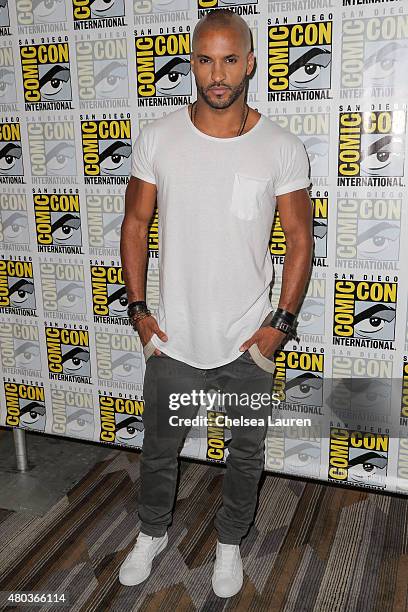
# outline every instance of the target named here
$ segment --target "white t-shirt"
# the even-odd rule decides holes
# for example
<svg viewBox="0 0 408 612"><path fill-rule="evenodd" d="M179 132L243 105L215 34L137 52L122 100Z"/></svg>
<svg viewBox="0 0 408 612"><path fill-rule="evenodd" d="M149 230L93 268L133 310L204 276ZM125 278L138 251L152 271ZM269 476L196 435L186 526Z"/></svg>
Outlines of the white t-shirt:
<svg viewBox="0 0 408 612"><path fill-rule="evenodd" d="M188 107L184 106L146 125L136 140L132 155L132 175L157 186L160 292L157 321L168 337L167 343L154 334L151 343L171 357L202 369L214 368L228 363L241 356L240 345L255 332L272 309L269 294L273 273L273 266L268 246L276 202L275 196L310 186L309 161L303 144L300 139L263 115L249 132L233 138L217 138L201 132L190 120Z"/></svg>

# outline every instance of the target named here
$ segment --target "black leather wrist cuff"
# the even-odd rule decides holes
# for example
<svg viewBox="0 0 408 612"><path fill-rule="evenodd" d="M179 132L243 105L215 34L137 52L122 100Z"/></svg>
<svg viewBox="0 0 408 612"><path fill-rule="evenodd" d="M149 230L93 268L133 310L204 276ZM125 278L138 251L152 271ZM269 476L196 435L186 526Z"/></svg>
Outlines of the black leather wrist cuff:
<svg viewBox="0 0 408 612"><path fill-rule="evenodd" d="M135 301L128 304L127 311L129 317L130 317L136 313L141 312L145 312L149 310L145 301Z"/></svg>
<svg viewBox="0 0 408 612"><path fill-rule="evenodd" d="M273 319L277 318L282 319L284 319L287 323L291 325L295 322L296 318L296 315L286 310L279 308L277 308L274 314Z"/></svg>

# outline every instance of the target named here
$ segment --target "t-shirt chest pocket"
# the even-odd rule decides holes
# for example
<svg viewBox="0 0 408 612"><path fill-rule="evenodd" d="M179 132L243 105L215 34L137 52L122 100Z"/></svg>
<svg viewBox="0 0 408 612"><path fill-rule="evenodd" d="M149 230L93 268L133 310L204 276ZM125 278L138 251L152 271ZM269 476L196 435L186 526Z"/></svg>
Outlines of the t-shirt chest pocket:
<svg viewBox="0 0 408 612"><path fill-rule="evenodd" d="M237 218L244 220L254 220L259 214L260 208L266 195L266 190L270 179L250 176L239 173L235 173L230 206L230 210Z"/></svg>

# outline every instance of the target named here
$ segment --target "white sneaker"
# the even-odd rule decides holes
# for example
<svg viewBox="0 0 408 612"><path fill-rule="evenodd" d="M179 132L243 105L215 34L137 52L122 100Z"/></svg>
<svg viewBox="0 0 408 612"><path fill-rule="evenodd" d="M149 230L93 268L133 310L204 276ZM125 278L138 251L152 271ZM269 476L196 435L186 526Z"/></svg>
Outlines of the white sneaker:
<svg viewBox="0 0 408 612"><path fill-rule="evenodd" d="M243 577L242 558L241 560L239 545L222 544L217 540L216 557L212 579L212 584L214 592L218 597L226 598L235 595L241 589L243 582Z"/></svg>
<svg viewBox="0 0 408 612"><path fill-rule="evenodd" d="M122 585L129 586L133 586L139 584L148 578L151 572L153 558L157 555L167 546L168 540L168 536L167 531L163 537L155 537L139 532L136 543L132 551L127 556L120 568L119 575L119 580Z"/></svg>

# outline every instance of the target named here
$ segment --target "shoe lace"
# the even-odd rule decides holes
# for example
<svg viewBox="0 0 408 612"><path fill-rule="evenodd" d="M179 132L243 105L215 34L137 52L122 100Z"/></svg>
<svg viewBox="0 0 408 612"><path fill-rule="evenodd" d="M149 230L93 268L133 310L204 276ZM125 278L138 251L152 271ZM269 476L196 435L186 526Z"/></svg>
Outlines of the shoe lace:
<svg viewBox="0 0 408 612"><path fill-rule="evenodd" d="M148 537L138 537L137 541L131 553L131 559L134 559L141 556L144 556L147 550L148 550L152 543L152 538Z"/></svg>
<svg viewBox="0 0 408 612"><path fill-rule="evenodd" d="M217 569L223 571L231 568L231 566L235 559L236 553L236 547L221 548L221 546L218 551L217 558Z"/></svg>

